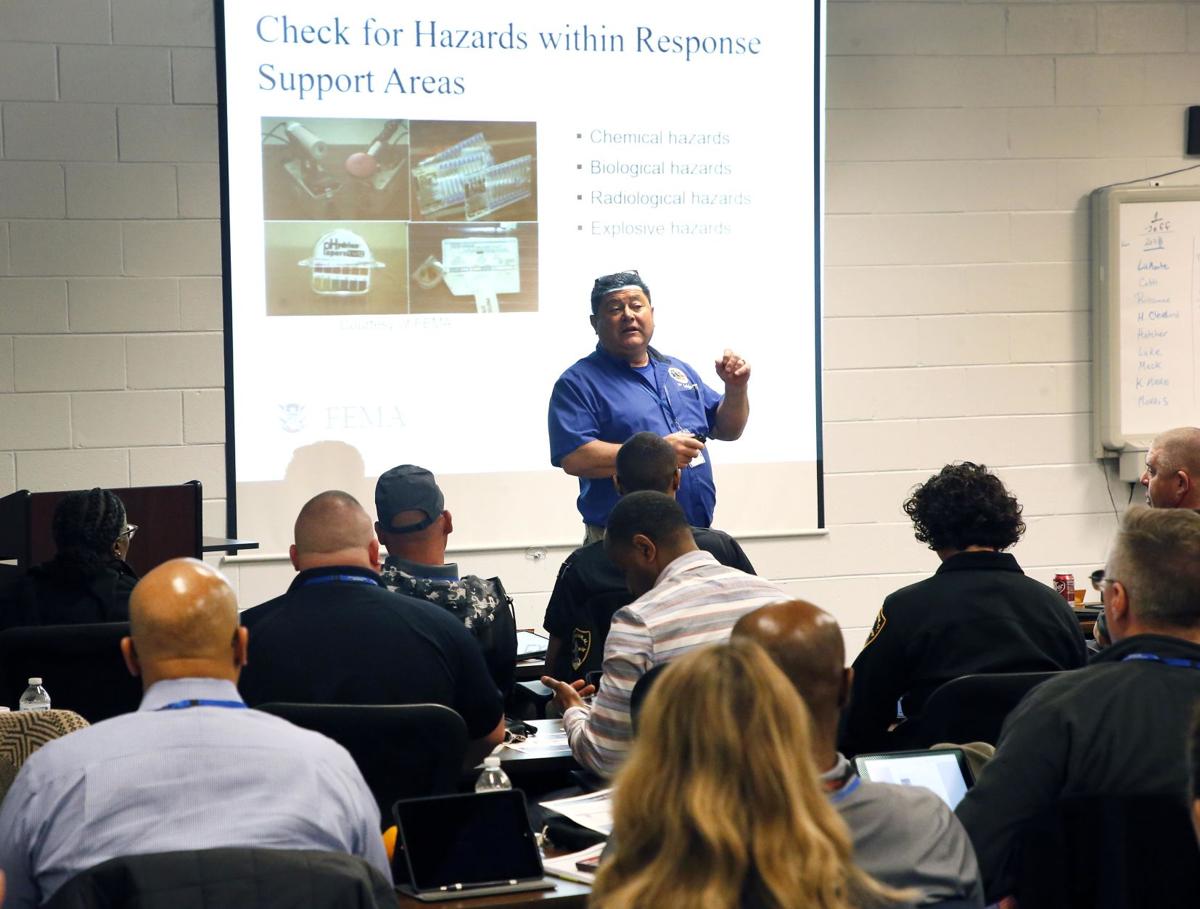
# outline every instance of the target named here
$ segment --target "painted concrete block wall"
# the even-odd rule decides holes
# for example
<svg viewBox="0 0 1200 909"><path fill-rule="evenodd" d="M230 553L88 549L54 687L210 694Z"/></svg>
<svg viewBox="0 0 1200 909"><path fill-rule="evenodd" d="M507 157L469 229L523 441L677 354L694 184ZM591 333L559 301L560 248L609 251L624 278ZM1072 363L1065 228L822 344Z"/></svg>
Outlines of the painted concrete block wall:
<svg viewBox="0 0 1200 909"><path fill-rule="evenodd" d="M40 489L203 480L205 491L205 526L209 533L222 532L224 509L220 254L216 94L211 5L207 0L8 0L0 6L0 495L18 488Z"/></svg>
<svg viewBox="0 0 1200 909"><path fill-rule="evenodd" d="M1047 581L1059 568L1082 574L1101 563L1119 511L1132 493L1089 456L1090 323L1087 294L1086 194L1097 186L1183 167L1183 109L1200 101L1200 5L1179 3L830 0L828 10L825 441L827 537L750 541L746 547L761 572L838 613L853 646L861 641L884 594L933 570L937 559L915 542L899 506L909 488L950 459L971 458L996 467L1025 503L1029 532L1015 552L1029 572ZM212 18L208 0L10 0L0 5L0 490L204 480L206 529L221 532L224 507L218 176ZM456 554L466 570L503 576L524 624L537 625L564 550ZM254 561L228 567L247 606L278 593L291 574L287 564Z"/></svg>

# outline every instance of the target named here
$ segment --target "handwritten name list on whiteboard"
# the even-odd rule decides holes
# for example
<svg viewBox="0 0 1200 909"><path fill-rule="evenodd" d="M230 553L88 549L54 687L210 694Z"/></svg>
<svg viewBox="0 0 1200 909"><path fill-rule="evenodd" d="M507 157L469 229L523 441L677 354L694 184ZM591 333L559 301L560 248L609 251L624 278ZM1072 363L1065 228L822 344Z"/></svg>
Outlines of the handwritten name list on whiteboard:
<svg viewBox="0 0 1200 909"><path fill-rule="evenodd" d="M1200 247L1200 206L1193 202L1128 203L1121 206L1119 266L1120 283L1122 428L1127 435L1152 435L1171 426L1196 424L1200 405L1197 358L1200 353Z"/></svg>

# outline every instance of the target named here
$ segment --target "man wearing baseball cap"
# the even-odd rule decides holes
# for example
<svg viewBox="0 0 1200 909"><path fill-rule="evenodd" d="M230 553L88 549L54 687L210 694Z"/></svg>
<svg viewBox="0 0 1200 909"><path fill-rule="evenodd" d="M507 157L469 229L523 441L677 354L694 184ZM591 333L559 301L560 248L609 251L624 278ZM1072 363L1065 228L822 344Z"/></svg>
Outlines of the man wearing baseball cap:
<svg viewBox="0 0 1200 909"><path fill-rule="evenodd" d="M674 449L682 476L676 497L692 527L710 527L712 523L716 497L712 468L705 445L706 439L735 440L741 436L749 416L748 385L751 365L729 348L715 360L715 372L725 388L722 394L708 387L693 367L650 346L656 324L648 286L635 269L597 277L591 292L591 325L599 340L594 351L568 368L556 382L549 402L548 421L551 463L580 480L577 504L585 525L585 543L599 540L618 495L611 481L618 447L638 431L651 431L665 438Z"/></svg>
<svg viewBox="0 0 1200 909"><path fill-rule="evenodd" d="M377 482L375 496L377 517L376 532L389 553L381 573L386 586L397 592L433 603L455 615L480 643L489 671L503 694L507 695L512 686L516 656L516 624L512 603L499 579L460 574L457 564L445 562L448 535L453 531L452 515L445 507L444 496L430 470L414 465L400 465L385 472Z"/></svg>

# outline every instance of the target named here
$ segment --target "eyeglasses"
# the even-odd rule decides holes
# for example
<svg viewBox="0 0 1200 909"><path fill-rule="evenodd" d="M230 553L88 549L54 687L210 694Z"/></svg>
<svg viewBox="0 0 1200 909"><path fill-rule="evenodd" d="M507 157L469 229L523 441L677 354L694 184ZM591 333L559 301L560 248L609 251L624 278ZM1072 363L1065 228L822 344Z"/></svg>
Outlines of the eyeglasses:
<svg viewBox="0 0 1200 909"><path fill-rule="evenodd" d="M131 542L138 529L139 525L133 524L127 524L124 530L118 535L118 540L122 537L127 537Z"/></svg>

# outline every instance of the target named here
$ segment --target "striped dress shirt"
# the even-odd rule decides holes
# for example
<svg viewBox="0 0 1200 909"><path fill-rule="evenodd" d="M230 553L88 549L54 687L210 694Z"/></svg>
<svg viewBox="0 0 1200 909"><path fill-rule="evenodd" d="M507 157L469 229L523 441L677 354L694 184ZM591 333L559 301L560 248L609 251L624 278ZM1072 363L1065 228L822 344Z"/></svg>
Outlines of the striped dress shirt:
<svg viewBox="0 0 1200 909"><path fill-rule="evenodd" d="M741 616L761 606L786 599L787 595L771 582L722 565L708 552L697 550L676 558L662 571L651 590L614 614L605 649L600 689L591 708L573 706L564 713L563 722L574 758L583 766L607 777L615 773L627 752L631 741L630 698L636 682L649 670L695 648L727 641L733 626Z"/></svg>

